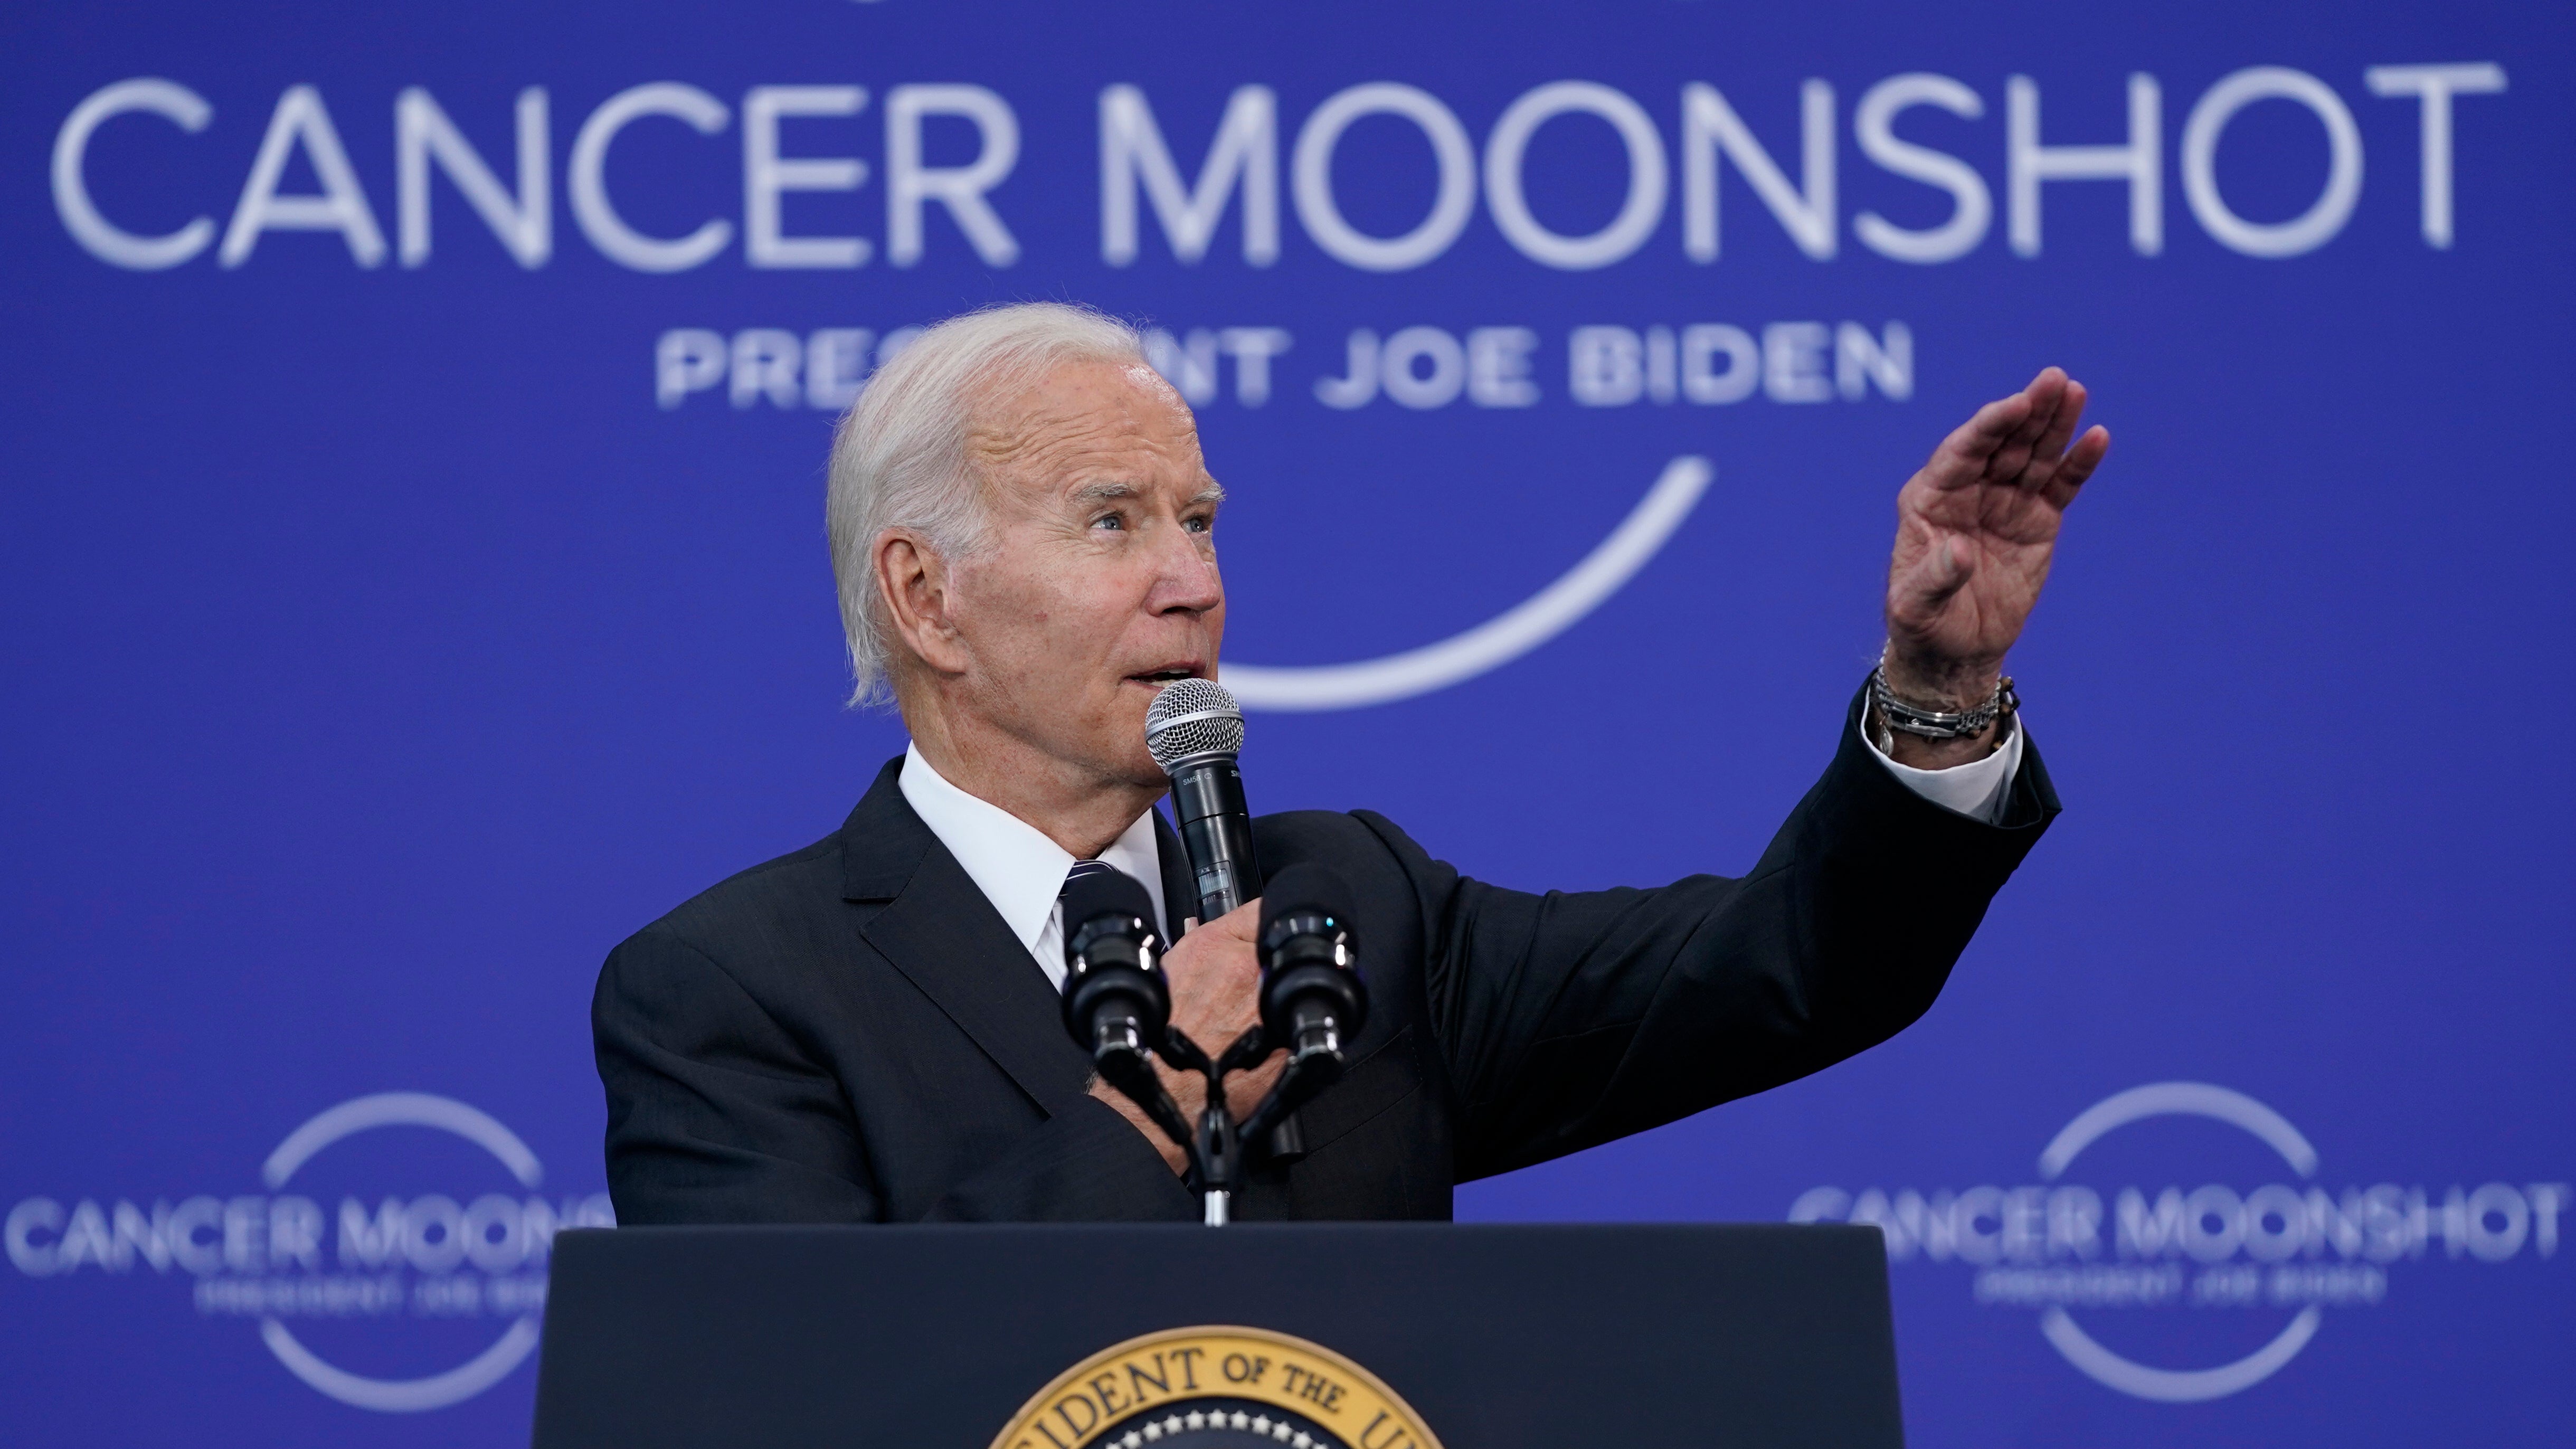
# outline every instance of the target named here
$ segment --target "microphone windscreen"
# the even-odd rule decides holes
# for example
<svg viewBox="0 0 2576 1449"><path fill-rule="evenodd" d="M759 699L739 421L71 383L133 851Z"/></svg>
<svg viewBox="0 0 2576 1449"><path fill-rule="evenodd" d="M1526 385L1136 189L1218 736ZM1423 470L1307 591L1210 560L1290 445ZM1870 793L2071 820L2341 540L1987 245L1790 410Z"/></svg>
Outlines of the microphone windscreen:
<svg viewBox="0 0 2576 1449"><path fill-rule="evenodd" d="M1211 680L1191 678L1174 681L1161 689L1149 709L1146 725L1147 744L1156 761L1168 771L1181 760L1204 754L1240 752L1244 737L1244 724L1239 706L1230 692Z"/></svg>
<svg viewBox="0 0 2576 1449"><path fill-rule="evenodd" d="M1069 881L1062 896L1064 938L1069 946L1080 926L1100 916L1117 912L1143 920L1158 937L1161 931L1147 890L1137 879L1115 868L1103 865L1099 869L1081 872Z"/></svg>
<svg viewBox="0 0 2576 1449"><path fill-rule="evenodd" d="M1331 867L1315 862L1297 862L1266 878L1261 899L1261 939L1267 940L1272 926L1287 916L1323 914L1334 918L1347 933L1352 930L1350 918L1354 893L1344 879Z"/></svg>

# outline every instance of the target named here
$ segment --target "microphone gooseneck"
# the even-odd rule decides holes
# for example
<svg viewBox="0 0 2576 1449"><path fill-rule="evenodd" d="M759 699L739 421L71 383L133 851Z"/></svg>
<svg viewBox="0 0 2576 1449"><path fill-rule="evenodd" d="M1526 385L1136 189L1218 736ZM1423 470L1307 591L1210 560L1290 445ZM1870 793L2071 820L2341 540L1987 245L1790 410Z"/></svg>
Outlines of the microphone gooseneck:
<svg viewBox="0 0 2576 1449"><path fill-rule="evenodd" d="M1198 920L1208 921L1228 913L1260 893L1261 883L1238 759L1245 732L1241 711L1231 694L1213 681L1193 678L1175 681L1162 689L1149 709L1146 726L1147 747L1170 779L1176 825L1192 871Z"/></svg>

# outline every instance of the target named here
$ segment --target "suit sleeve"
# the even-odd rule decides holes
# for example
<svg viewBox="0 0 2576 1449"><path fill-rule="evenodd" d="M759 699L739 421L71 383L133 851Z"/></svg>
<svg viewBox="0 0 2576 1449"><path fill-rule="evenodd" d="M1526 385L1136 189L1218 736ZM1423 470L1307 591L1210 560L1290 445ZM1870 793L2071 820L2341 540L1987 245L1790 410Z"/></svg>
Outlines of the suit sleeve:
<svg viewBox="0 0 2576 1449"><path fill-rule="evenodd" d="M1015 1142L1003 1156L953 1187L930 1211L927 1220L970 1222L1198 1221L1201 1206L1157 1150L1130 1121L1107 1104L1083 1092L1055 1105L1046 1122Z"/></svg>
<svg viewBox="0 0 2576 1449"><path fill-rule="evenodd" d="M617 947L604 967L592 1009L596 1056L608 1104L607 1163L613 1202L622 1224L877 1222L898 1217L893 1200L873 1178L855 1116L839 1079L717 961L665 926L655 926ZM917 1203L904 1214L936 1221L1190 1220L1195 1202L1144 1136L1109 1106L1076 1091L923 1210ZM879 1152L902 1159L909 1143L878 1143Z"/></svg>
<svg viewBox="0 0 2576 1449"><path fill-rule="evenodd" d="M842 1089L729 972L666 927L656 925L613 950L602 972L592 1009L596 1060L608 1101L607 1166L613 1202L620 1224L819 1223L876 1221L881 1209Z"/></svg>
<svg viewBox="0 0 2576 1449"><path fill-rule="evenodd" d="M1743 879L1695 875L1659 889L1532 895L1461 878L1381 819L1365 815L1413 880L1423 918L1429 1002L1464 1110L1457 1168L1461 1180L1512 1170L1634 1133L1800 1077L1885 1040L1928 1010L1991 900L2060 808L2035 748L2028 746L1998 824L1987 824L1921 798L1879 764L1859 734L1856 700L1832 762Z"/></svg>

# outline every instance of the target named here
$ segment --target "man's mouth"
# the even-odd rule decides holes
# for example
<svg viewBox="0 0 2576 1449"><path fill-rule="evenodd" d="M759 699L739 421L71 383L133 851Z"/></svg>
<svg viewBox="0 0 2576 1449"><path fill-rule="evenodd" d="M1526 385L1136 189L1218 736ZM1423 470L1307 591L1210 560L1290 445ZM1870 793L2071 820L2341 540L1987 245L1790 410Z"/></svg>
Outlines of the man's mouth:
<svg viewBox="0 0 2576 1449"><path fill-rule="evenodd" d="M1199 677L1201 671L1197 665L1175 665L1156 670L1127 675L1129 680L1157 689L1179 680Z"/></svg>

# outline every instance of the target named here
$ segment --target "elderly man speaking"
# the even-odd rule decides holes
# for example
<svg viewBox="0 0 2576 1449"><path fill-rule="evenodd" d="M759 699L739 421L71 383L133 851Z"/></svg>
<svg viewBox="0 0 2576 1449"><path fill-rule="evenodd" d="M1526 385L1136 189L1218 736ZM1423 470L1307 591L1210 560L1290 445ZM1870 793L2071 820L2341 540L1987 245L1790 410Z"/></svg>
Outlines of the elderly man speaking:
<svg viewBox="0 0 2576 1449"><path fill-rule="evenodd" d="M1196 1218L1179 1148L1101 1081L1060 1023L1061 890L1076 863L1101 860L1139 878L1173 926L1192 896L1179 842L1154 806L1170 783L1145 746L1148 705L1170 680L1216 675L1226 614L1214 533L1224 494L1203 459L1191 411L1148 365L1132 329L1082 308L1043 304L988 309L934 326L876 375L838 430L830 468L828 529L859 696L893 699L911 736L836 833L713 887L628 939L608 957L592 1009L615 1209L624 1224ZM1960 426L1900 491L1884 658L1848 709L1833 760L1744 877L1692 876L1659 888L1531 895L1466 879L1377 813L1289 812L1253 822L1262 864L1327 863L1351 884L1375 1004L1344 1079L1299 1112L1303 1154L1266 1157L1234 1204L1240 1218L1448 1219L1454 1183L1552 1159L1798 1078L1884 1040L1925 1012L1997 891L2059 808L1999 671L2046 578L2062 512L2109 447L2100 427L2076 437L2085 391L2053 368ZM1255 903L1181 934L1166 956L1175 1022L1200 1043L1222 1043L1256 1020ZM1226 1085L1239 1116L1277 1079L1276 1056ZM1199 1080L1166 1070L1169 1091L1195 1115Z"/></svg>

